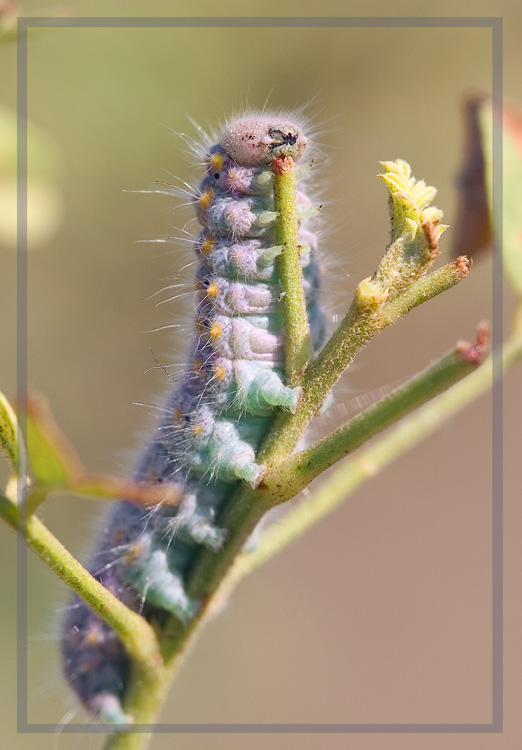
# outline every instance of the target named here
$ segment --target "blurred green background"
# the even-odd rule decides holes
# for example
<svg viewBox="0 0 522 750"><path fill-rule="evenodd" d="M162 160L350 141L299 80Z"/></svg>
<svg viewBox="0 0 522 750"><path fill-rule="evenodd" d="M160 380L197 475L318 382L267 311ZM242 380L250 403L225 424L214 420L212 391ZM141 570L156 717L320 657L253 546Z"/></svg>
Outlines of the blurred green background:
<svg viewBox="0 0 522 750"><path fill-rule="evenodd" d="M29 252L29 385L48 396L57 419L90 470L127 474L133 457L154 424L154 411L133 404L158 404L169 383L159 364L181 363L190 337L191 295L156 307L166 294L148 299L192 261L190 243L146 244L139 241L196 229L190 208L175 208L171 198L131 193L177 177L195 184L200 173L184 154L183 140L172 132L196 133L187 116L210 128L243 105L295 108L307 104L325 155L314 164L323 205L324 301L330 320L343 313L359 280L371 273L387 242L386 192L376 176L381 159L405 158L419 177L440 189L437 201L450 225L456 221L456 177L463 147L461 104L466 93L491 87L491 32L487 29L357 29L253 28L51 29L29 36L29 119L51 141L52 164L34 174L43 178L34 205L53 225L31 238ZM489 722L491 718L491 404L484 398L359 492L348 504L239 588L225 612L209 627L188 661L161 717L163 722ZM338 388L337 401L314 434L335 425L452 346L456 339L472 338L477 321L491 316L491 267L488 259L479 261L463 286L430 303L370 344ZM74 704L60 677L57 637L60 609L67 601L66 588L30 555L29 721L56 724ZM522 12L518 2L438 3L436 7L416 2L292 2L284 3L284 16L305 15L505 15L505 94L520 101ZM0 703L6 746L30 750L99 748L100 735L15 735L15 539L1 527L0 636L4 645ZM69 2L67 12L74 15L281 15L281 3L207 2L89 2ZM105 507L94 501L61 498L50 501L41 511L50 528L86 562ZM1 388L9 395L16 390L16 257L8 232L1 247ZM418 748L416 736L221 736L211 738L214 748L347 746ZM422 748L519 748L520 724L501 737L423 736ZM0 105L16 108L16 45L0 46ZM158 735L152 748L206 748L210 738L204 735ZM521 416L513 376L506 385L507 427L514 434ZM514 513L515 481L506 473L507 513ZM20 4L28 15L50 10L37 1ZM521 518L514 516L507 532L507 553L514 551L510 543ZM513 653L506 679L515 679L520 650ZM193 265L180 272L189 292ZM451 229L442 241L447 254L452 242ZM145 333L176 322L183 327ZM516 447L506 438L508 460ZM506 293L506 320L513 302Z"/></svg>

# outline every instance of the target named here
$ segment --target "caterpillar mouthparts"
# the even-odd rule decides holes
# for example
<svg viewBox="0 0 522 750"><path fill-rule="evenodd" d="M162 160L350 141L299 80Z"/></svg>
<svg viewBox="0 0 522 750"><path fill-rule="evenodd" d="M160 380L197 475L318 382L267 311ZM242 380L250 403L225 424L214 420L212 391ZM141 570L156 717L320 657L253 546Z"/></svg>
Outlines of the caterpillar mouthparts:
<svg viewBox="0 0 522 750"><path fill-rule="evenodd" d="M197 299L194 334L186 375L168 396L163 417L136 465L134 479L173 484L183 496L179 508L160 504L151 512L128 501L119 502L107 520L92 567L93 575L123 602L149 619L169 611L185 624L196 614L200 603L189 598L184 588L199 547L218 552L226 540L227 530L219 527L220 512L240 481L256 485L262 469L256 461L257 452L271 424L275 407L296 411L301 389L287 386L284 373L284 330L277 259L283 250L276 242L271 163L275 157L290 156L298 162L306 152L308 141L301 128L282 115L254 114L228 123L217 143L205 147L206 173L193 200L201 230L193 245L199 262L195 280ZM65 676L88 711L109 723L124 724L132 720L122 708L130 670L130 660L115 633L76 595L63 624L62 652ZM299 238L307 311L315 349L321 345L326 327L318 301L320 274L316 259L317 237L308 225L315 215L309 198L298 190Z"/></svg>

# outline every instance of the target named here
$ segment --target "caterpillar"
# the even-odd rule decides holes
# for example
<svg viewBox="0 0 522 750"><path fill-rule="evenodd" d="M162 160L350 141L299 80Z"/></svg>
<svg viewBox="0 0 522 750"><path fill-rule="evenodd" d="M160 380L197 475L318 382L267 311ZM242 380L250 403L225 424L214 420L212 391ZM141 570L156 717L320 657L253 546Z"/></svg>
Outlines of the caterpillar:
<svg viewBox="0 0 522 750"><path fill-rule="evenodd" d="M256 485L261 468L256 461L256 454L278 407L294 412L298 407L300 388L286 385L284 370L284 331L277 260L283 249L276 244L272 159L284 155L293 156L299 170L309 146L303 128L285 114L251 114L232 121L224 127L216 144L203 146L206 173L192 198L201 230L193 245L199 263L195 276L195 327L187 372L168 396L159 424L135 466L135 480L170 484L182 499L176 507L160 504L151 511L123 499L107 518L91 570L96 578L128 606L152 620L170 613L186 624L197 613L200 603L188 597L185 585L199 548L219 551L227 538L227 529L219 527L219 513L240 481ZM76 595L64 619L61 645L65 677L86 709L96 718L121 725L133 721L121 708L130 674L130 661L115 632ZM317 238L313 230L314 208L302 188L304 177L299 178L297 198L303 285L314 348L321 346L326 324L319 302L320 274L316 258Z"/></svg>

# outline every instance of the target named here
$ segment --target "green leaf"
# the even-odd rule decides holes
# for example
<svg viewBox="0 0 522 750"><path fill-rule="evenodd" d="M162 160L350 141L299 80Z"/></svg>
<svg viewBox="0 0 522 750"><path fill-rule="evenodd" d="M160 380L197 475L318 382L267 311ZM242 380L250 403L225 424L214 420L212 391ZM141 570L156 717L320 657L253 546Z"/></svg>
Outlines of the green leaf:
<svg viewBox="0 0 522 750"><path fill-rule="evenodd" d="M18 411L23 410L27 426L27 432L26 437L28 454L33 473L38 483L44 486L61 487L66 487L78 477L83 474L83 468L79 458L67 439L57 425L46 401L40 396L36 397L32 395L25 403L18 405Z"/></svg>

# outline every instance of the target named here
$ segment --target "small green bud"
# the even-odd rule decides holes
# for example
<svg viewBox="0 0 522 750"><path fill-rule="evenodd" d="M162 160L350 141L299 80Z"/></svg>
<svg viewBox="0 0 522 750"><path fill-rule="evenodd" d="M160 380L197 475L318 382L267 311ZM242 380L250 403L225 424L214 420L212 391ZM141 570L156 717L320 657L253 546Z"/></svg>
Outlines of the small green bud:
<svg viewBox="0 0 522 750"><path fill-rule="evenodd" d="M362 280L359 284L356 290L355 298L357 306L361 311L372 311L384 302L388 296L388 292L382 288L369 277Z"/></svg>
<svg viewBox="0 0 522 750"><path fill-rule="evenodd" d="M437 192L435 188L427 185L423 180L417 181L411 174L411 167L403 160L381 162L385 172L378 177L386 183L390 196L391 228L390 244L372 280L391 295L397 294L410 286L427 271L434 259L438 254L438 242L447 225L441 224L442 210L430 205Z"/></svg>

